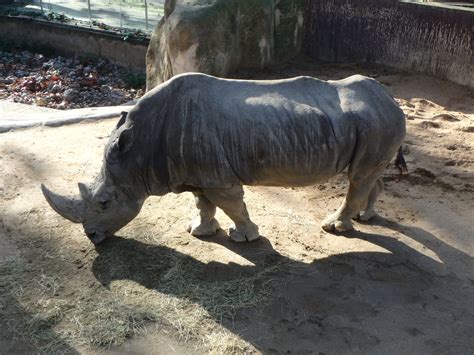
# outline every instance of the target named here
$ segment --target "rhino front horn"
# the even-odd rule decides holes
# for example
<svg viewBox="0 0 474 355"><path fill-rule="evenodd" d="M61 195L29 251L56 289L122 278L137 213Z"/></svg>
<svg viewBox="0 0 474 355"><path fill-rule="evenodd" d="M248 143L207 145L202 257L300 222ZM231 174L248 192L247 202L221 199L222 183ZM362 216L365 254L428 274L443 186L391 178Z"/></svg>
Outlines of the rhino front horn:
<svg viewBox="0 0 474 355"><path fill-rule="evenodd" d="M75 223L81 223L84 218L84 203L81 199L64 197L56 194L51 191L42 184L41 183L41 188L44 196L51 207L59 214L63 217Z"/></svg>

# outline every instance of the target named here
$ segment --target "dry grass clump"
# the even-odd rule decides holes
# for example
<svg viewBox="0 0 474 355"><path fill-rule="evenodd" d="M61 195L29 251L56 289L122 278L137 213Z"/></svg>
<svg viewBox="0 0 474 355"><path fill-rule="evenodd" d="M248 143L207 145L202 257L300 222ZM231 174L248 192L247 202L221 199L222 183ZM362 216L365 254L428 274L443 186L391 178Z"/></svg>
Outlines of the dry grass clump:
<svg viewBox="0 0 474 355"><path fill-rule="evenodd" d="M151 314L147 314L127 306L111 295L107 295L103 300L94 300L86 298L78 302L76 306L67 313L68 325L58 330L61 335L70 340L75 344L89 346L108 347L119 344L124 340L138 334L142 334L145 330L146 324L150 321L154 320Z"/></svg>
<svg viewBox="0 0 474 355"><path fill-rule="evenodd" d="M89 262L92 269L75 274L74 265L48 270L32 266L19 257L0 263L0 326L7 330L9 338L28 339L41 353L61 353L70 350L71 346L108 347L119 344L131 337L145 332L147 325L154 323L167 325L175 329L181 340L186 341L191 340L211 353L243 353L252 347L224 327L240 309L262 305L269 298L274 284L273 274L282 264L254 266L231 265L218 263L204 264L189 256L162 246L148 244L132 239L117 238L98 250L98 255L92 253ZM216 268L223 277L215 277L214 272Z"/></svg>
<svg viewBox="0 0 474 355"><path fill-rule="evenodd" d="M221 323L231 319L241 309L261 306L270 296L275 282L273 275L281 267L281 263L266 265L248 270L249 267L236 266L237 271L231 272L232 267L220 265L225 270L229 269L229 277L222 279L214 279L208 265L200 263L190 257L159 247L154 251L139 249L141 254L145 254L141 262L141 269L137 270L120 261L126 259L133 247L120 248L125 254L109 249L101 262L109 266L114 265L115 269L108 269L108 275L111 279L111 290L128 304L177 330L181 340L197 340L207 351L221 353L238 353L249 349L249 345L223 327ZM132 280L123 280L123 275L132 274ZM146 257L148 251L153 257ZM113 281L116 277L120 279Z"/></svg>

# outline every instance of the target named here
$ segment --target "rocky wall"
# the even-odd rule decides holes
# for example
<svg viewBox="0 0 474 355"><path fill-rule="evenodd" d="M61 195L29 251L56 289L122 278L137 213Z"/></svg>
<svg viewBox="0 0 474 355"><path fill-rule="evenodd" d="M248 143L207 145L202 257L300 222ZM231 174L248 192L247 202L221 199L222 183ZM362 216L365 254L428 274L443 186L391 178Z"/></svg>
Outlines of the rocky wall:
<svg viewBox="0 0 474 355"><path fill-rule="evenodd" d="M360 62L377 63L417 72L432 74L437 77L448 79L463 85L474 87L473 47L474 25L474 9L449 6L402 2L387 0L306 0L306 6L303 51L314 59L333 62Z"/></svg>
<svg viewBox="0 0 474 355"><path fill-rule="evenodd" d="M238 68L262 68L268 65L285 61L297 55L300 51L302 41L304 0L167 0L165 4L165 14L157 26L151 38L147 56L147 90L177 74L195 71L225 77Z"/></svg>

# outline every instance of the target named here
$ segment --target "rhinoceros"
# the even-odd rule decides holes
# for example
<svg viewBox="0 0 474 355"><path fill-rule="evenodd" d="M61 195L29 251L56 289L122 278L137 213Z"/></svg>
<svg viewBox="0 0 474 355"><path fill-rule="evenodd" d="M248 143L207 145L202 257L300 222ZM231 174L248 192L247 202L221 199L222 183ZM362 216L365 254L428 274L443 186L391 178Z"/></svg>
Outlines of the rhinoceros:
<svg viewBox="0 0 474 355"><path fill-rule="evenodd" d="M335 81L324 81L306 76L280 80L231 80L195 73L188 73L177 76L158 86L143 96L128 114L123 114L110 136L105 148L102 170L89 186L79 183L79 197L64 197L54 193L42 185L44 196L55 211L72 222L82 223L86 234L93 243L99 243L116 232L136 217L148 196L189 191L194 195L199 217L191 222L188 231L195 236L213 235L220 227L215 217L216 207L221 208L236 225L230 229L229 237L237 242L256 240L259 236L258 226L251 221L243 198L244 194L243 185L259 185L289 187L304 186L324 181L348 169L349 187L348 192L339 209L322 221L322 228L330 233L351 230L353 217L367 220L375 215L374 204L383 187L381 175L398 152L398 166L404 163L401 148L406 130L404 114L390 94L376 80L358 75Z"/></svg>

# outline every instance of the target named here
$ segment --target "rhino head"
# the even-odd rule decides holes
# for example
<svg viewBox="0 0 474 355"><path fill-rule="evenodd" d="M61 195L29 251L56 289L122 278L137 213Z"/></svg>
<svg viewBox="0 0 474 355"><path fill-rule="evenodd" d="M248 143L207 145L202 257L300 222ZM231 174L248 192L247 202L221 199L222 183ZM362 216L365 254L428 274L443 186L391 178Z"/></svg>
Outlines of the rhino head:
<svg viewBox="0 0 474 355"><path fill-rule="evenodd" d="M136 165L136 160L126 156L133 142L133 134L131 128L124 125L124 117L122 117L116 128L112 133L110 139L105 148L104 164L100 174L89 186L79 183L79 194L75 196L62 196L50 191L45 185L41 185L42 191L49 205L61 216L75 223L82 223L85 232L92 243L97 244L111 236L137 216L146 197L136 178L139 169Z"/></svg>
<svg viewBox="0 0 474 355"><path fill-rule="evenodd" d="M76 197L67 197L59 195L49 190L46 186L42 185L42 191L49 205L59 214L63 217L75 223L82 223L85 233L92 243L97 244L108 238L135 218L141 208L143 201L136 200L131 198L119 188L101 183L99 187L93 188L89 187L84 184L78 183L80 194Z"/></svg>

